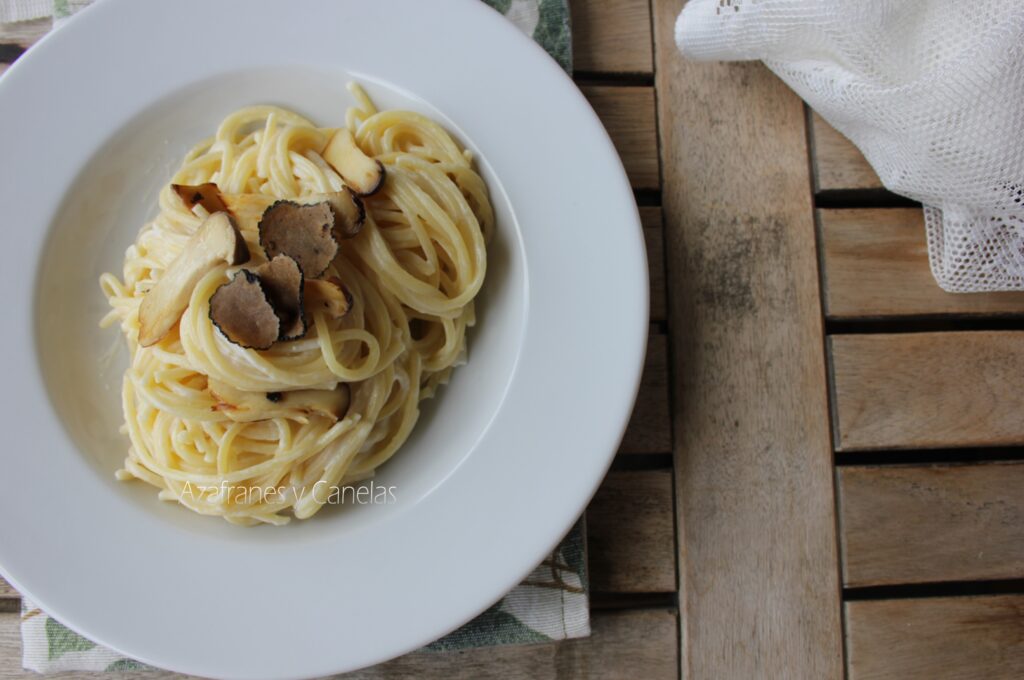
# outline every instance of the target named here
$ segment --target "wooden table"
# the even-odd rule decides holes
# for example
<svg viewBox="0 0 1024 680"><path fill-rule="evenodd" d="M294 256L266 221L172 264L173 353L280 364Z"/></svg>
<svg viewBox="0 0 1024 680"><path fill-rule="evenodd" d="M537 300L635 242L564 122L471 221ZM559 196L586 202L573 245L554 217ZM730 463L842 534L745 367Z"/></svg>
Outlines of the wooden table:
<svg viewBox="0 0 1024 680"><path fill-rule="evenodd" d="M576 80L601 117L620 151L640 204L651 267L651 322L647 366L633 420L611 472L588 510L593 636L565 643L442 654L417 653L350 676L362 678L839 678L1012 678L1024 672L1024 294L953 296L939 291L928 271L920 206L886 192L860 154L760 64L695 64L681 60L672 42L672 24L684 0L573 0ZM0 678L21 678L17 593L0 580ZM0 31L0 61L12 61L47 28L39 22Z"/></svg>

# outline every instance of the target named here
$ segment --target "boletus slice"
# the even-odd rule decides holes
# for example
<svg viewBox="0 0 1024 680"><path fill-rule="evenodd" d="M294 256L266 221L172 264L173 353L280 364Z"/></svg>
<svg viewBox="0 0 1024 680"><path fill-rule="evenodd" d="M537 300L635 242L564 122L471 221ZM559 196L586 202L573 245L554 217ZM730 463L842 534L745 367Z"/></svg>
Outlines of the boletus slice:
<svg viewBox="0 0 1024 680"><path fill-rule="evenodd" d="M303 304L303 287L304 277L301 269L294 259L286 255L279 255L256 268L255 273L260 279L267 297L280 322L280 332L278 340L292 340L300 338L306 333L307 327Z"/></svg>
<svg viewBox="0 0 1024 680"><path fill-rule="evenodd" d="M178 256L170 263L159 280L144 296L139 309L139 344L144 347L151 346L163 339L180 319L188 305L193 290L201 278L220 264L238 265L249 261L249 252L244 240L227 213L218 211L206 218Z"/></svg>
<svg viewBox="0 0 1024 680"><path fill-rule="evenodd" d="M200 205L209 213L222 212L227 210L218 186L214 183L206 183L198 185L186 185L172 184L171 188L181 199L189 210L193 209L196 205Z"/></svg>
<svg viewBox="0 0 1024 680"><path fill-rule="evenodd" d="M281 322L270 300L266 289L258 276L252 272L244 269L238 271L231 281L220 286L210 298L209 309L209 316L214 325L222 332L229 341L244 348L261 350L270 348L281 334Z"/></svg>
<svg viewBox="0 0 1024 680"><path fill-rule="evenodd" d="M216 402L214 410L222 412L236 422L249 422L278 417L318 415L336 421L344 417L350 405L350 390L347 384L341 382L335 390L322 390L308 389L268 393L243 391L211 378L208 383L209 392Z"/></svg>
<svg viewBox="0 0 1024 680"><path fill-rule="evenodd" d="M378 191L383 184L386 175L384 167L380 162L366 155L357 145L351 132L346 128L340 128L330 138L322 154L324 160L336 170L344 182L360 196L369 196Z"/></svg>
<svg viewBox="0 0 1024 680"><path fill-rule="evenodd" d="M344 287L340 280L335 277L327 279L306 280L304 284L303 305L307 316L311 316L316 312L321 312L329 318L339 318L345 316L351 309L353 301L350 294Z"/></svg>
<svg viewBox="0 0 1024 680"><path fill-rule="evenodd" d="M295 260L307 278L317 278L322 275L338 253L339 246L333 232L334 222L334 212L327 202L304 205L288 200L279 200L270 206L263 214L258 226L260 244L270 260L283 253Z"/></svg>

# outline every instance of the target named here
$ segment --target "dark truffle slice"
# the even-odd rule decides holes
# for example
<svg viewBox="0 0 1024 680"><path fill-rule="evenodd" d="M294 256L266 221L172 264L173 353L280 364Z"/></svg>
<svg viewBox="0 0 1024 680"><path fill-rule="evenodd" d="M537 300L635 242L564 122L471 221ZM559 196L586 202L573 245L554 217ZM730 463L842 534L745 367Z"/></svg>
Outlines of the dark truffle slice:
<svg viewBox="0 0 1024 680"><path fill-rule="evenodd" d="M268 298L280 321L281 326L278 340L293 340L303 337L308 329L303 308L303 273L297 262L287 255L278 255L269 261L259 266L255 271L261 282Z"/></svg>
<svg viewBox="0 0 1024 680"><path fill-rule="evenodd" d="M269 260L280 254L287 255L296 261L307 278L317 278L324 273L337 254L339 247L333 233L335 219L333 210L328 202L305 205L285 200L274 202L263 214L258 227L260 242Z"/></svg>
<svg viewBox="0 0 1024 680"><path fill-rule="evenodd" d="M258 276L242 268L231 281L219 287L211 297L209 316L214 325L232 342L244 348L261 350L270 348L280 335L280 321Z"/></svg>

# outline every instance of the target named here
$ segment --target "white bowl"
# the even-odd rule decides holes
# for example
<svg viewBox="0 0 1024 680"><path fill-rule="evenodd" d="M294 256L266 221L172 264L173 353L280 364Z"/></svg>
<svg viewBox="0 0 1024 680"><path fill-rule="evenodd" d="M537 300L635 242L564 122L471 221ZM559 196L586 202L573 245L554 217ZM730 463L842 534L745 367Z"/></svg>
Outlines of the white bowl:
<svg viewBox="0 0 1024 680"><path fill-rule="evenodd" d="M0 277L8 310L0 343L5 360L0 422L5 444L0 460L0 570L11 583L68 627L123 654L163 668L206 676L249 678L303 677L352 670L416 649L471 619L513 587L565 534L602 479L624 430L639 382L647 327L647 276L641 229L629 184L608 136L581 94L542 49L478 0L353 2L246 0L103 1L42 41L0 78L0 195L6 239ZM120 427L120 378L126 362L119 331L96 327L106 307L96 280L102 271L120 272L124 250L155 211L156 195L191 144L209 135L225 114L248 104L277 102L327 125L339 125L351 100L343 86L354 78L381 107L412 107L439 120L476 154L497 212L497 228L467 363L425 408L412 437L375 480L396 490L394 504L327 508L312 520L275 527L241 528L158 501L152 487L112 479L128 448Z"/></svg>

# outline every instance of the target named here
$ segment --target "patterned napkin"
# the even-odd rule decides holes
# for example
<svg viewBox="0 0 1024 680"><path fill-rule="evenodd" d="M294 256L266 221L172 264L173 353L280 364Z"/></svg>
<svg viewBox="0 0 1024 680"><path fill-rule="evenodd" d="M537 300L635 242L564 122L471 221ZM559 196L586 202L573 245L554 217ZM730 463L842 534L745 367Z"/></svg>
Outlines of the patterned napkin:
<svg viewBox="0 0 1024 680"><path fill-rule="evenodd" d="M425 650L441 652L488 646L539 643L587 636L590 632L584 522L582 518L553 552L518 586L478 617L452 633L427 646ZM22 599L23 668L41 673L68 671L111 671L144 669L148 667L80 636L43 612L27 599ZM571 74L571 36L568 0L484 0L545 48ZM0 22L11 22L53 16L57 27L93 0L0 0Z"/></svg>

